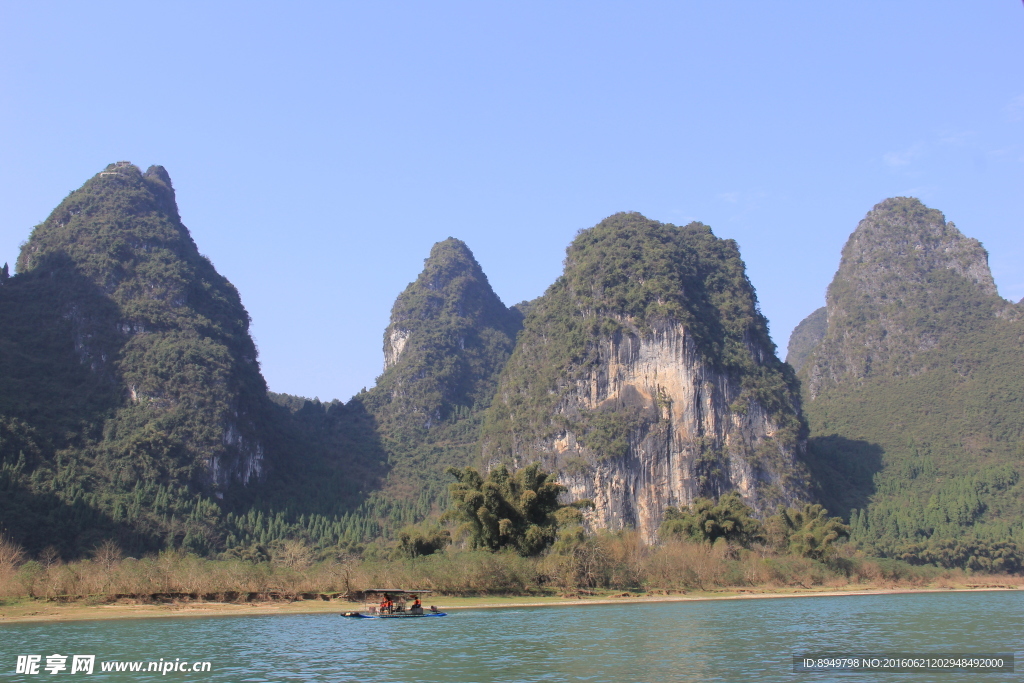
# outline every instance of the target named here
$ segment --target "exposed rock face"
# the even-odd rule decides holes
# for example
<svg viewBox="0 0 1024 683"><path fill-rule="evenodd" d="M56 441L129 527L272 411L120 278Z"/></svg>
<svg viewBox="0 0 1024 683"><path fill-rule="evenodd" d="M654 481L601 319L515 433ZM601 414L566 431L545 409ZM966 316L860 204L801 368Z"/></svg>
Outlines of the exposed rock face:
<svg viewBox="0 0 1024 683"><path fill-rule="evenodd" d="M792 332L788 343L786 360L798 373L811 353L824 337L827 327L827 307L820 307L797 325Z"/></svg>
<svg viewBox="0 0 1024 683"><path fill-rule="evenodd" d="M959 327L948 316L965 314L938 304L945 298L974 297L988 302L983 308L989 309L993 301L1000 301L988 264L987 253L978 241L964 236L941 212L925 207L918 199L901 197L888 199L874 207L858 226L843 249L840 266L827 294L827 331L804 368L809 396L816 397L824 387L843 381L857 381L876 375L907 376L921 371L914 359L921 353L937 347L949 329ZM1012 305L1005 301L987 314L1009 314Z"/></svg>
<svg viewBox="0 0 1024 683"><path fill-rule="evenodd" d="M409 331L396 326L392 323L385 336L384 343L384 368L385 372L397 363L404 349L409 336Z"/></svg>
<svg viewBox="0 0 1024 683"><path fill-rule="evenodd" d="M538 460L557 470L572 499L593 499L592 525L612 529L634 526L653 541L666 506L689 504L696 497L714 497L736 489L760 512L807 497L803 469L799 459L802 426L792 370L778 361L734 242L716 238L707 227L696 223L683 228L655 222L636 214L619 214L580 234L569 248L564 276L530 307L519 343L503 375L485 427L484 456L489 464L508 460L516 467Z"/></svg>
<svg viewBox="0 0 1024 683"><path fill-rule="evenodd" d="M74 347L82 364L120 388L124 401L105 428L103 452L130 471L141 461L149 459L172 480L185 476L215 492L262 476L265 450L259 430L269 404L254 345L248 333L249 318L234 287L199 253L186 227L181 223L170 178L162 167L154 166L145 173L125 162L111 165L69 195L31 235L18 259L18 271L77 279L63 294L63 318L70 323Z"/></svg>
<svg viewBox="0 0 1024 683"><path fill-rule="evenodd" d="M629 447L626 456L601 460L588 467L570 466L561 476L573 499L593 499L598 525L608 528L638 527L652 541L666 506L688 504L698 497L717 497L729 490L738 490L747 501L764 511L777 502L793 503L802 493L799 482L793 480L795 443L771 443L781 428L756 401L743 412L732 411L731 405L743 393L740 380L716 371L701 358L683 325L667 324L642 337L634 331L599 342L599 363L592 373L576 381L576 388L564 401L558 412L568 416L582 411L632 413L637 417L628 435ZM551 445L563 463L569 456L586 457L586 447L580 444L575 433L569 430ZM781 484L777 493L762 490L772 483Z"/></svg>

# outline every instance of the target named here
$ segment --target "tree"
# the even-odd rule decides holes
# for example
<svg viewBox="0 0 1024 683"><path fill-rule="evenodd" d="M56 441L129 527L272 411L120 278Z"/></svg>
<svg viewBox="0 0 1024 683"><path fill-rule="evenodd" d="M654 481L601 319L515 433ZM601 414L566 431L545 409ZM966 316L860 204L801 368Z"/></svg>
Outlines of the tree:
<svg viewBox="0 0 1024 683"><path fill-rule="evenodd" d="M0 579L6 580L9 576L13 575L16 570L23 562L25 558L25 553L22 547L9 538L5 534L0 534Z"/></svg>
<svg viewBox="0 0 1024 683"><path fill-rule="evenodd" d="M760 522L752 516L754 511L745 504L739 494L734 491L721 496L717 502L704 498L697 498L691 505L681 509L671 506L666 508L664 520L659 528L659 535L665 539L675 537L701 542L713 543L720 538L746 545L763 539L763 528Z"/></svg>
<svg viewBox="0 0 1024 683"><path fill-rule="evenodd" d="M97 546L93 552L93 558L104 570L109 575L113 568L120 563L123 557L123 552L119 545L111 539L107 539Z"/></svg>
<svg viewBox="0 0 1024 683"><path fill-rule="evenodd" d="M776 546L793 554L818 560L828 559L834 552L834 546L837 541L850 536L850 526L843 524L839 517L828 517L828 510L819 504L806 504L801 508L787 508L779 506L777 513L767 520L768 535Z"/></svg>
<svg viewBox="0 0 1024 683"><path fill-rule="evenodd" d="M451 543L451 536L448 530L435 527L424 528L416 526L410 526L400 530L398 549L401 554L408 557L415 557L429 555L441 550Z"/></svg>
<svg viewBox="0 0 1024 683"><path fill-rule="evenodd" d="M485 480L475 468L448 468L447 473L458 480L450 486L451 506L441 520L459 523L458 533L466 534L472 548L496 551L510 547L523 556L537 555L554 542L560 524L577 524L580 520L578 510L592 505L591 501L580 501L567 505L560 504L557 497L567 489L553 480L553 476L541 469L539 464L532 464L511 474L504 465L492 470Z"/></svg>

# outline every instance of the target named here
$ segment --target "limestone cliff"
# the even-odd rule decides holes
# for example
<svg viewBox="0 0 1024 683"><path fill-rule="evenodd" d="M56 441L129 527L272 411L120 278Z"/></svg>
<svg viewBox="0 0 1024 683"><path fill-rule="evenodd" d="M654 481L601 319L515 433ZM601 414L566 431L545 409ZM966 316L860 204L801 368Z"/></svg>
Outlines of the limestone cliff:
<svg viewBox="0 0 1024 683"><path fill-rule="evenodd" d="M734 241L717 239L706 226L696 223L683 227L655 222L635 213L616 215L579 234L568 250L564 274L540 299L532 303L516 348L503 373L485 425L483 453L488 464L506 461L517 467L538 460L557 471L571 498L594 500L591 525L614 529L635 525L649 541L654 538L665 508L737 489L760 512L806 497L806 484L800 458L802 426L793 371L778 360Z"/></svg>

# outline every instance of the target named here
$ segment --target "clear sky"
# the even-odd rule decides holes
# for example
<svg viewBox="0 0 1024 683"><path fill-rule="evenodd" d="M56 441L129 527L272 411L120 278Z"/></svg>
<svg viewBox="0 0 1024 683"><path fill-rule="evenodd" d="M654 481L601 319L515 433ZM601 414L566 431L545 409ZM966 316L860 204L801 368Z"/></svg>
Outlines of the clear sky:
<svg viewBox="0 0 1024 683"><path fill-rule="evenodd" d="M419 272L432 244L453 235L469 244L500 297L509 305L539 296L561 271L564 250L577 232L620 210L633 210L667 223L706 222L717 235L737 240L782 356L792 327L823 302L844 241L871 206L892 195L916 195L985 245L1001 295L1015 301L1024 297L1024 12L1021 0L825 2L821 1L588 2L31 2L0 0L0 261L15 261L19 246L66 194L114 160L165 165L174 181L182 217L200 248L237 287L251 316L265 376L272 390L345 400L380 374L382 337L394 298Z"/></svg>

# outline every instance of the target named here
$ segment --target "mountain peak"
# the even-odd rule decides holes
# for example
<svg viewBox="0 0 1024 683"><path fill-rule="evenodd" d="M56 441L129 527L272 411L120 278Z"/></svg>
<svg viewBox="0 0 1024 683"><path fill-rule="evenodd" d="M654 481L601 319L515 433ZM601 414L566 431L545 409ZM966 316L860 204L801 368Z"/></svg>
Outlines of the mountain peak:
<svg viewBox="0 0 1024 683"><path fill-rule="evenodd" d="M456 330L482 327L497 327L515 336L514 328L517 323L509 323L517 315L509 311L494 292L480 266L465 243L455 238L450 237L433 246L420 274L396 299L384 340L385 370L397 364L406 347L406 341L411 338L426 337L430 328L439 333L441 329L447 330L443 336L463 336Z"/></svg>
<svg viewBox="0 0 1024 683"><path fill-rule="evenodd" d="M26 272L37 266L49 254L63 253L70 257L86 275L108 290L116 289L117 283L109 280L120 278L111 261L146 259L148 252L157 247L170 249L180 258L197 251L188 231L181 223L171 179L163 167L151 166L144 175L138 167L126 161L109 164L81 187L69 194L44 222L35 228L23 247L17 263L18 272Z"/></svg>
<svg viewBox="0 0 1024 683"><path fill-rule="evenodd" d="M813 312L796 326L792 332L788 344L786 360L798 373L824 336L827 326L827 307L821 307Z"/></svg>
<svg viewBox="0 0 1024 683"><path fill-rule="evenodd" d="M858 382L870 376L916 374L927 351L952 342L956 337L1004 310L1008 304L999 297L988 264L988 255L978 240L965 236L938 211L911 197L894 197L879 203L862 219L843 248L840 266L827 292L827 331L803 369L808 381L809 394L813 398L827 385L850 379Z"/></svg>
<svg viewBox="0 0 1024 683"><path fill-rule="evenodd" d="M470 405L483 398L483 385L492 383L495 363L501 364L511 351L520 320L519 312L508 309L494 292L480 266L465 242L451 237L434 245L419 276L396 299L384 338L385 373L379 386L387 385L393 398L409 395L410 386L431 386L412 411L438 415L445 414L448 405Z"/></svg>
<svg viewBox="0 0 1024 683"><path fill-rule="evenodd" d="M162 166L151 166L145 173L128 161L112 163L68 196L31 234L19 255L18 270L74 279L62 294L62 316L72 322L74 346L81 362L120 385L123 399L110 430L132 435L139 426L178 419L168 438L205 473L196 477L210 488L227 488L233 481L247 482L261 475L264 454L257 424L266 405L264 380L260 374L256 349L248 333L249 319L236 289L201 255L179 215L170 176ZM182 418L202 412L203 419Z"/></svg>
<svg viewBox="0 0 1024 683"><path fill-rule="evenodd" d="M424 262L424 269L416 282L436 291L442 290L461 277L468 277L484 284L489 289L486 277L468 246L462 241L452 237L434 244L429 255Z"/></svg>
<svg viewBox="0 0 1024 683"><path fill-rule="evenodd" d="M380 427L393 469L389 475L389 492L398 499L426 497L432 500L444 495L445 486L440 477L447 465L464 466L473 463L481 413L491 401L497 376L512 351L522 318L518 310L509 310L495 294L469 248L460 240L449 238L434 245L419 276L396 299L383 342L385 368L375 387L360 398Z"/></svg>
<svg viewBox="0 0 1024 683"><path fill-rule="evenodd" d="M886 281L908 278L917 282L933 270L948 269L973 282L985 293L996 294L997 290L988 265L988 255L978 240L964 236L952 222L947 222L940 211L925 206L919 199L911 197L894 197L877 204L859 224L844 247L838 276L850 277L868 281L881 277Z"/></svg>

